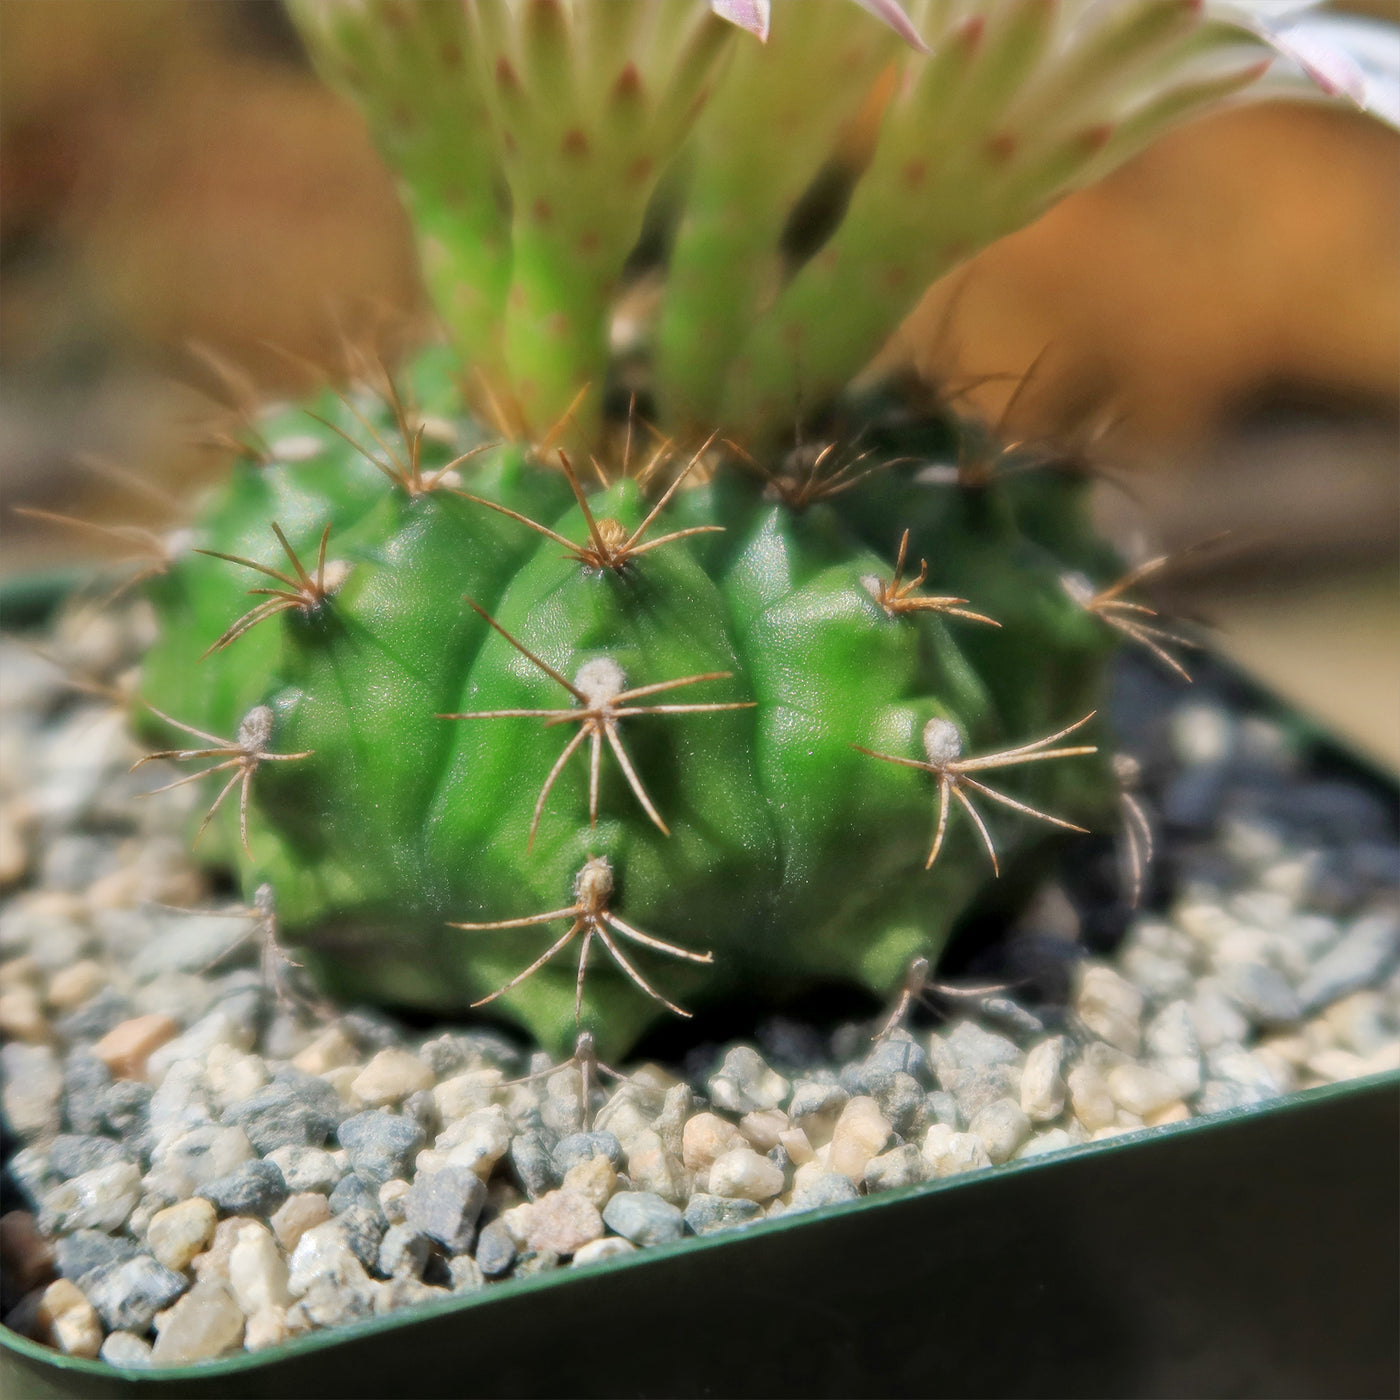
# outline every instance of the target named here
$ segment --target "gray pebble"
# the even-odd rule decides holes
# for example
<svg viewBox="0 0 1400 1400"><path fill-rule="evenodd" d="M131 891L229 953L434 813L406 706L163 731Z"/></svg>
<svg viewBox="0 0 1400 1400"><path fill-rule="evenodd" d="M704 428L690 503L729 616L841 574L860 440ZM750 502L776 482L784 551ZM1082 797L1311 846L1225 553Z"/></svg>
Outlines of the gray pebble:
<svg viewBox="0 0 1400 1400"><path fill-rule="evenodd" d="M1336 945L1320 959L1297 989L1304 1013L1311 1014L1352 992L1379 981L1400 961L1400 914L1380 913L1365 916L1357 920Z"/></svg>
<svg viewBox="0 0 1400 1400"><path fill-rule="evenodd" d="M109 1331L121 1330L142 1333L149 1327L156 1313L171 1305L189 1287L190 1281L184 1274L168 1269L149 1254L138 1254L124 1261L103 1266L84 1277L83 1290Z"/></svg>
<svg viewBox="0 0 1400 1400"><path fill-rule="evenodd" d="M128 1156L119 1143L110 1138L83 1134L60 1134L50 1144L50 1162L54 1172L65 1181L97 1168L128 1160Z"/></svg>
<svg viewBox="0 0 1400 1400"><path fill-rule="evenodd" d="M372 1208L362 1204L355 1204L335 1214L332 1219L339 1225L346 1244L365 1268L373 1268L377 1265L383 1240L389 1227L382 1211L376 1206Z"/></svg>
<svg viewBox="0 0 1400 1400"><path fill-rule="evenodd" d="M292 1085L269 1085L241 1103L231 1106L224 1115L225 1121L240 1126L258 1152L265 1154L284 1147L321 1147L335 1129L337 1115L330 1113L319 1103L302 1097Z"/></svg>
<svg viewBox="0 0 1400 1400"><path fill-rule="evenodd" d="M1025 1040L1043 1035L1046 1028L1044 1022L1032 1012L1009 998L1001 996L988 996L978 1000L977 1009L982 1018L1003 1024L1014 1034Z"/></svg>
<svg viewBox="0 0 1400 1400"><path fill-rule="evenodd" d="M58 1239L54 1246L55 1265L60 1275L80 1285L83 1278L95 1270L120 1263L133 1257L139 1252L137 1244L126 1236L115 1236L103 1231L84 1228Z"/></svg>
<svg viewBox="0 0 1400 1400"><path fill-rule="evenodd" d="M132 1002L128 997L109 986L98 992L79 1007L55 1020L55 1027L66 1041L71 1043L96 1041L119 1024L131 1018L135 1009Z"/></svg>
<svg viewBox="0 0 1400 1400"><path fill-rule="evenodd" d="M495 1219L482 1228L476 1243L475 1260L481 1274L487 1277L500 1277L509 1271L516 1258L516 1246L509 1232L501 1221Z"/></svg>
<svg viewBox="0 0 1400 1400"><path fill-rule="evenodd" d="M878 1097L878 1091L896 1072L917 1078L928 1073L928 1056L924 1048L906 1033L896 1032L876 1043L864 1060L855 1065L846 1067L841 1074L841 1084L852 1096L864 1094Z"/></svg>
<svg viewBox="0 0 1400 1400"><path fill-rule="evenodd" d="M726 1111L741 1115L746 1113L779 1107L787 1100L791 1085L787 1080L772 1070L752 1046L740 1045L729 1049L718 1072L707 1081L707 1089L714 1104Z"/></svg>
<svg viewBox="0 0 1400 1400"><path fill-rule="evenodd" d="M22 1148L13 1154L6 1164L6 1170L32 1209L37 1209L45 1194L58 1180L52 1170L46 1145L35 1144Z"/></svg>
<svg viewBox="0 0 1400 1400"><path fill-rule="evenodd" d="M705 1235L748 1224L763 1218L764 1210L759 1203L742 1199L721 1197L705 1193L697 1193L691 1197L684 1210L684 1221L695 1235Z"/></svg>
<svg viewBox="0 0 1400 1400"><path fill-rule="evenodd" d="M626 1155L617 1137L611 1132L596 1131L575 1133L562 1137L551 1154L551 1163L557 1179L561 1180L570 1169L597 1156L607 1157L615 1170L623 1170L626 1164Z"/></svg>
<svg viewBox="0 0 1400 1400"><path fill-rule="evenodd" d="M519 1183L529 1199L534 1200L554 1188L556 1180L550 1151L543 1136L535 1131L513 1136L509 1150L509 1159Z"/></svg>
<svg viewBox="0 0 1400 1400"><path fill-rule="evenodd" d="M927 1123L927 1094L918 1080L908 1073L898 1071L881 1077L881 1081L869 1091L879 1105L881 1112L896 1133L906 1138L918 1135Z"/></svg>
<svg viewBox="0 0 1400 1400"><path fill-rule="evenodd" d="M76 1134L99 1134L106 1128L102 1110L102 1093L114 1082L106 1065L88 1050L81 1048L69 1054L63 1065L64 1091L64 1115L67 1127Z"/></svg>
<svg viewBox="0 0 1400 1400"><path fill-rule="evenodd" d="M1265 1028L1279 1028L1293 1025L1300 1019L1302 1012L1299 997L1282 973L1273 967L1262 963L1239 963L1222 968L1221 979L1227 994L1254 1025Z"/></svg>
<svg viewBox="0 0 1400 1400"><path fill-rule="evenodd" d="M365 1180L353 1172L344 1176L329 1193L328 1206L332 1213L337 1215L344 1211L357 1208L366 1210L381 1218L380 1225L387 1225L387 1218L383 1217L377 1193Z"/></svg>
<svg viewBox="0 0 1400 1400"><path fill-rule="evenodd" d="M412 1175L411 1168L415 1156L426 1144L426 1134L417 1122L381 1109L363 1112L345 1120L338 1129L338 1141L348 1152L354 1171L377 1186L397 1177L406 1179Z"/></svg>
<svg viewBox="0 0 1400 1400"><path fill-rule="evenodd" d="M795 1193L787 1213L802 1213L858 1199L859 1194L854 1184L842 1173L826 1172L808 1183Z"/></svg>
<svg viewBox="0 0 1400 1400"><path fill-rule="evenodd" d="M1004 1098L1019 1098L1022 1073L1020 1065L998 1063L982 1067L974 1067L958 1071L951 1080L950 1086L964 1120L969 1120L989 1104Z"/></svg>
<svg viewBox="0 0 1400 1400"><path fill-rule="evenodd" d="M417 1178L402 1199L405 1223L415 1231L439 1242L451 1255L469 1251L476 1232L476 1225L486 1198L486 1186L471 1168L450 1165Z"/></svg>
<svg viewBox="0 0 1400 1400"><path fill-rule="evenodd" d="M525 1250L517 1255L512 1276L518 1278L529 1277L558 1269L561 1257L551 1249Z"/></svg>
<svg viewBox="0 0 1400 1400"><path fill-rule="evenodd" d="M851 1096L839 1083L809 1079L800 1081L795 1085L788 1110L790 1118L795 1122L814 1115L839 1113Z"/></svg>
<svg viewBox="0 0 1400 1400"><path fill-rule="evenodd" d="M380 1244L377 1260L378 1273L386 1277L402 1276L421 1277L432 1249L431 1240L404 1224L395 1224L386 1231Z"/></svg>
<svg viewBox="0 0 1400 1400"><path fill-rule="evenodd" d="M280 1206L289 1194L285 1179L275 1164L261 1159L244 1164L228 1174L202 1184L196 1194L210 1201L222 1215L268 1216Z"/></svg>
<svg viewBox="0 0 1400 1400"><path fill-rule="evenodd" d="M966 1124L955 1096L945 1090L936 1090L926 1095L926 1117L928 1122L945 1124L957 1131L961 1131Z"/></svg>
<svg viewBox="0 0 1400 1400"><path fill-rule="evenodd" d="M622 1191L613 1195L602 1211L603 1222L617 1234L639 1246L647 1246L668 1243L680 1238L684 1232L685 1218L678 1208L652 1192Z"/></svg>
<svg viewBox="0 0 1400 1400"><path fill-rule="evenodd" d="M125 1139L131 1139L141 1135L148 1129L150 1121L150 1108L155 1090L150 1084L138 1081L118 1080L106 1086L96 1095L96 1105L101 1127Z"/></svg>

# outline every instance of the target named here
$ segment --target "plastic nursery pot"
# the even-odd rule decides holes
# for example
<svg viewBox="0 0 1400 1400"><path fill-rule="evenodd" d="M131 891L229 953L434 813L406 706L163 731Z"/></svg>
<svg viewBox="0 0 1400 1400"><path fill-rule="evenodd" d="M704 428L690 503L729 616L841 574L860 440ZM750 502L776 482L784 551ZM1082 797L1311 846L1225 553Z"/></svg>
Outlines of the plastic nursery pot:
<svg viewBox="0 0 1400 1400"><path fill-rule="evenodd" d="M70 1397L552 1396L1280 1396L1391 1395L1400 1363L1395 1324L1400 1280L1400 1075L1387 1075L1293 1095L1265 1106L1155 1130L618 1259L491 1287L448 1303L180 1370L128 1372L62 1356L12 1334L0 1334L0 1393L15 1400Z"/></svg>
<svg viewBox="0 0 1400 1400"><path fill-rule="evenodd" d="M600 1263L498 1284L449 1301L186 1368L132 1372L64 1356L0 1328L0 1398L147 1397L612 1396L1370 1396L1394 1394L1400 1359L1400 1074L1392 1073L1290 1095L1253 1108L1197 1119ZM1397 801L1396 786L1226 666L1215 663L1244 704L1310 736L1330 769ZM43 618L45 589L16 609L8 586L0 599L9 626Z"/></svg>

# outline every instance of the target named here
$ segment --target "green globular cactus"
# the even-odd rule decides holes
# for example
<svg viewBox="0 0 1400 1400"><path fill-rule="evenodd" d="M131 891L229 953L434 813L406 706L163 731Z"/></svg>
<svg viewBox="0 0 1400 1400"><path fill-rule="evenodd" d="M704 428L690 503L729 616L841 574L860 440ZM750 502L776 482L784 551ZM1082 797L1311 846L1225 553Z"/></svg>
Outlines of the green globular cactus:
<svg viewBox="0 0 1400 1400"><path fill-rule="evenodd" d="M151 586L164 630L143 671L144 730L211 777L211 846L275 894L282 933L337 995L452 1011L493 1002L557 1051L587 1027L604 1055L622 1053L655 1017L736 995L778 998L829 979L889 992L915 957L934 957L987 881L1043 851L1059 830L1111 822L1120 795L1093 716L1114 633L1112 556L1089 527L1084 476L1000 447L984 427L891 390L839 393L924 282L1141 142L1150 128L1245 84L1259 68L1248 38L1169 0L1096 10L1069 33L1051 4L916 7L922 51L839 0L781 8L768 48L694 4L294 0L293 9L325 74L360 102L420 221L424 267L454 348L426 351L397 377L363 374L311 410L264 415L185 553ZM622 342L650 375L620 414L605 392ZM804 399L822 431L791 446Z"/></svg>

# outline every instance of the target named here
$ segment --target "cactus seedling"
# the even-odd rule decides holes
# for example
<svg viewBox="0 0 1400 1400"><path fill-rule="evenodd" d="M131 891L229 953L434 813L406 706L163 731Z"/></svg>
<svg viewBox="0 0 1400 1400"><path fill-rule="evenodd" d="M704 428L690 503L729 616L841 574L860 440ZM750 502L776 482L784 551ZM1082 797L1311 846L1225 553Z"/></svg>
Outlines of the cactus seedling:
<svg viewBox="0 0 1400 1400"><path fill-rule="evenodd" d="M423 269L453 348L427 350L386 386L360 376L301 415L274 410L253 420L225 488L194 525L197 547L147 584L165 625L142 678L154 715L212 746L150 756L216 762L178 782L229 772L200 830L241 782L240 823L223 838L248 887L275 889L280 927L331 991L453 1011L491 1004L559 1050L586 1040L612 1059L655 1018L735 994L776 999L823 980L857 981L882 996L939 949L988 876L1032 856L1053 833L1111 820L1120 792L1099 743L1055 746L1090 723L1115 632L1147 629L1118 563L1089 528L1082 474L1038 470L1046 454L996 443L986 428L890 387L845 388L926 282L1127 155L1163 126L1249 85L1262 71L1258 41L1190 4L924 6L887 27L843 0L784 7L762 44L702 4L540 0L291 0L321 71L359 104L402 184L419 233ZM636 477L625 470L639 421L663 444ZM973 797L1011 814L995 846ZM937 779L936 835L927 847L929 786L906 767ZM248 611L239 569L269 578ZM1009 793L980 779L1004 768Z"/></svg>

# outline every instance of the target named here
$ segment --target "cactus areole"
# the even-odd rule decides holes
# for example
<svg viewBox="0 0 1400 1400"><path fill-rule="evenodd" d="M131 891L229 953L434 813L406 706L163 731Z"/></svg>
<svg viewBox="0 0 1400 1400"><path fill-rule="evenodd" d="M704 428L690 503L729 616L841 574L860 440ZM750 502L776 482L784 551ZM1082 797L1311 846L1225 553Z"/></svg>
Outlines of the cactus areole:
<svg viewBox="0 0 1400 1400"><path fill-rule="evenodd" d="M150 584L163 633L144 666L142 728L167 758L206 775L216 814L204 844L275 895L281 932L329 990L453 1013L489 1002L557 1051L590 1030L605 1055L622 1054L653 1020L738 993L777 1000L833 978L896 991L912 959L935 959L968 904L1065 830L1115 822L1118 788L1092 716L1115 634L1082 584L1109 585L1118 569L1087 523L1085 476L891 387L841 390L929 277L1123 154L1157 124L1242 85L1258 57L1224 61L1216 37L1193 5L1111 5L1068 47L1054 5L950 6L920 48L843 0L779 8L767 46L721 20L708 6L366 0L292 6L327 78L356 98L400 177L451 346L250 422L230 477L196 523L194 546ZM1145 66L1154 84L1127 90L1119 70ZM1216 40L1209 81L1186 72Z"/></svg>

